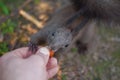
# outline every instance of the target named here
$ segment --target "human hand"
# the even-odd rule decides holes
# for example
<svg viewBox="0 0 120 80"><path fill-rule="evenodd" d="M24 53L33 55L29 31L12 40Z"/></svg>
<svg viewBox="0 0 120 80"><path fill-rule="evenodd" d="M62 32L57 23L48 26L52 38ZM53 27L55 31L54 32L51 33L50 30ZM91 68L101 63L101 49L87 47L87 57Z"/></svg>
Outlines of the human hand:
<svg viewBox="0 0 120 80"><path fill-rule="evenodd" d="M34 54L30 55L28 52L28 48L24 47L26 48L20 48L13 51L9 52L1 57L0 60L0 80L47 80L52 77L56 74L58 70L57 59L55 58L50 58L49 60L49 52L47 48L41 48Z"/></svg>

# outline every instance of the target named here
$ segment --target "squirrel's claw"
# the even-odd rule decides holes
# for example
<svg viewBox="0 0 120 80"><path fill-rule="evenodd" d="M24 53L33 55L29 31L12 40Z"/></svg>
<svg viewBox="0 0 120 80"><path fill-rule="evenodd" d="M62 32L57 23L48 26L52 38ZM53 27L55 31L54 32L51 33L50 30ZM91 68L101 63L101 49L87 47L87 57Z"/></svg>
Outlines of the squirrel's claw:
<svg viewBox="0 0 120 80"><path fill-rule="evenodd" d="M31 51L34 55L38 49L38 46L37 45L32 43L33 42L30 42L28 43L29 51Z"/></svg>

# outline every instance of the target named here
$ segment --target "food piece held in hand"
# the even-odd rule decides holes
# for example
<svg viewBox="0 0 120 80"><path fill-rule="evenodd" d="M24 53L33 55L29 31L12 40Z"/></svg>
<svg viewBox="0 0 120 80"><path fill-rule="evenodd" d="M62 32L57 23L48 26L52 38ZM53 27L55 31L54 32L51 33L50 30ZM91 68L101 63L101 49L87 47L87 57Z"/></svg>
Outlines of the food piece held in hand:
<svg viewBox="0 0 120 80"><path fill-rule="evenodd" d="M55 52L53 50L49 50L50 54L50 58L54 56Z"/></svg>

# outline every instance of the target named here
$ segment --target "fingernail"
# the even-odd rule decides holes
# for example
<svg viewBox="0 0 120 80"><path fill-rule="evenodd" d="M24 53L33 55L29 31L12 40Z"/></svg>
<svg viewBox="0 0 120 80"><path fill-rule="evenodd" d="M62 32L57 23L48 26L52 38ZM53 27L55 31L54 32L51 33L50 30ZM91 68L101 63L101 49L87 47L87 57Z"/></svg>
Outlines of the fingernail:
<svg viewBox="0 0 120 80"><path fill-rule="evenodd" d="M45 55L49 55L49 50L45 47L43 47L39 49L39 51L40 53Z"/></svg>

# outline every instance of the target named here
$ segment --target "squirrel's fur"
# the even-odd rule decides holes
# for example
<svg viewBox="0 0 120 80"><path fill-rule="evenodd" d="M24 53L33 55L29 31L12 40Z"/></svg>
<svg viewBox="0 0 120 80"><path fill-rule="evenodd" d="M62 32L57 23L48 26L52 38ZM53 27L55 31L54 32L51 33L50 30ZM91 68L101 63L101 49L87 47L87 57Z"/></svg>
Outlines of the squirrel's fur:
<svg viewBox="0 0 120 80"><path fill-rule="evenodd" d="M82 43L86 43L87 44L91 41L88 36L92 35L93 34L93 30L89 29L92 28L92 29L95 28L91 26L96 26L94 25L96 24L92 25L94 23L92 19L95 19L96 21L100 21L99 20L107 23L109 22L113 22L119 24L120 24L120 0L70 0L72 4L65 6L56 12L52 18L43 29L38 32L32 36L30 41L31 45L29 46L31 51L36 51L36 46L40 44L42 41L46 41L47 45L51 47L52 48L50 45L54 46L55 51L56 50L59 50L60 48L64 48L65 46L70 44L72 42L71 40L71 35L76 31L72 32L74 31L69 32L69 28L65 25L63 25L65 22L72 23L71 25L67 25L73 28L74 30L78 29L78 30L82 29L78 27L80 27L84 28L85 31L82 34L83 37L80 39L83 39L79 41ZM84 23L82 19L81 18L89 19L89 21L85 23L88 25L86 25L78 26L79 24ZM75 38L78 34L78 33L74 36L72 36L72 38ZM77 12L78 13L77 16L74 17L74 14L75 16ZM76 19L77 17L77 20L72 20L70 19ZM87 40L86 37L85 37L88 33ZM82 14L80 14L80 11L82 11ZM92 34L90 33L88 32L92 32ZM88 40L90 41L85 41ZM62 31L61 29L62 27ZM67 30L67 34L66 32ZM69 37L68 35L69 33ZM72 18L71 17L72 15Z"/></svg>
<svg viewBox="0 0 120 80"><path fill-rule="evenodd" d="M74 7L77 11L83 8L85 8L86 9L84 13L84 17L89 17L91 19L95 19L103 21L110 22L119 23L120 25L120 0L70 0Z"/></svg>

